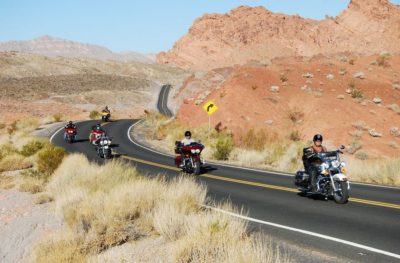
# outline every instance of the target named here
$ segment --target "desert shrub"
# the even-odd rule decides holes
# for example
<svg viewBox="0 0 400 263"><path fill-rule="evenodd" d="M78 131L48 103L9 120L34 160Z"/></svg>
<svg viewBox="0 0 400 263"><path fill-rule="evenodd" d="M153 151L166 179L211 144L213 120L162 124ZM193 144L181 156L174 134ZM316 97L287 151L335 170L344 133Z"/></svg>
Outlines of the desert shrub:
<svg viewBox="0 0 400 263"><path fill-rule="evenodd" d="M290 140L296 142L301 140L301 134L299 130L293 130L289 135Z"/></svg>
<svg viewBox="0 0 400 263"><path fill-rule="evenodd" d="M95 119L99 119L101 115L100 114L98 111L91 111L89 114L89 118L93 120Z"/></svg>
<svg viewBox="0 0 400 263"><path fill-rule="evenodd" d="M33 201L34 204L42 204L52 202L54 199L50 195L46 193L42 193L42 194L37 195Z"/></svg>
<svg viewBox="0 0 400 263"><path fill-rule="evenodd" d="M8 134L11 135L13 134L18 130L17 123L16 121L15 121L11 123L7 129Z"/></svg>
<svg viewBox="0 0 400 263"><path fill-rule="evenodd" d="M18 151L12 144L8 143L7 144L1 145L0 150L0 160L1 160L8 155L10 155L14 153L17 153Z"/></svg>
<svg viewBox="0 0 400 263"><path fill-rule="evenodd" d="M350 180L379 184L392 185L400 186L400 173L398 172L400 169L400 158L393 158L391 159L385 159L373 161L364 161L354 160L350 162L347 162Z"/></svg>
<svg viewBox="0 0 400 263"><path fill-rule="evenodd" d="M61 113L57 113L52 116L55 123L56 122L61 122L62 121L62 117L63 117Z"/></svg>
<svg viewBox="0 0 400 263"><path fill-rule="evenodd" d="M281 82L287 82L288 81L288 77L284 74L281 74L280 78Z"/></svg>
<svg viewBox="0 0 400 263"><path fill-rule="evenodd" d="M355 153L362 148L362 145L360 141L355 140L350 143L351 144L347 147L347 151L349 154L353 154Z"/></svg>
<svg viewBox="0 0 400 263"><path fill-rule="evenodd" d="M275 133L269 132L265 130L261 129L256 132L253 128L249 130L248 130L246 134L240 136L238 143L238 146L242 148L247 149L257 150L259 151L264 149L267 143L275 141L278 139L278 135Z"/></svg>
<svg viewBox="0 0 400 263"><path fill-rule="evenodd" d="M37 170L40 174L41 173L47 177L51 175L57 168L61 163L65 155L66 154L64 149L62 148L50 145L50 146L44 148L38 152L37 157Z"/></svg>
<svg viewBox="0 0 400 263"><path fill-rule="evenodd" d="M215 159L220 160L228 160L231 152L233 149L234 145L232 137L230 134L222 133L221 133L218 138L214 148L213 154L212 154Z"/></svg>
<svg viewBox="0 0 400 263"><path fill-rule="evenodd" d="M350 65L354 65L355 63L355 59L353 58L349 59L348 61Z"/></svg>
<svg viewBox="0 0 400 263"><path fill-rule="evenodd" d="M360 90L356 88L352 88L350 93L351 97L356 99L360 99L364 98L363 92Z"/></svg>
<svg viewBox="0 0 400 263"><path fill-rule="evenodd" d="M363 160L367 160L369 157L367 153L365 152L360 151L358 152L354 155L357 159Z"/></svg>
<svg viewBox="0 0 400 263"><path fill-rule="evenodd" d="M272 165L282 158L283 154L284 156L286 152L288 147L287 145L283 143L278 143L280 144L276 144L268 148L271 148L271 150L267 157L266 158L266 164L271 165Z"/></svg>
<svg viewBox="0 0 400 263"><path fill-rule="evenodd" d="M376 61L378 62L376 63L380 66L385 67L389 66L388 59L390 55L388 54L383 54L379 56Z"/></svg>
<svg viewBox="0 0 400 263"><path fill-rule="evenodd" d="M86 262L88 257L91 257L113 246L117 246L129 241L152 239L160 236L165 239L174 262L233 262L238 259L244 259L249 262L288 262L288 259L261 236L255 236L249 233L247 221L201 207L206 201L206 190L204 186L197 184L194 178L184 177L167 180L161 177L152 178L140 176L136 170L124 163L113 161L101 166L90 162L82 155L70 155L64 161L51 179L48 188L50 196L54 198L56 211L65 219L68 230L39 245L35 254L37 262ZM219 205L221 209L236 212L231 207ZM129 262L133 260L118 259L117 262ZM166 261L163 255L160 261ZM77 168L76 163L81 164Z"/></svg>
<svg viewBox="0 0 400 263"><path fill-rule="evenodd" d="M304 116L304 114L300 109L296 108L292 109L290 109L288 113L288 116L291 121L295 124L299 122Z"/></svg>
<svg viewBox="0 0 400 263"><path fill-rule="evenodd" d="M252 85L251 89L252 87L252 90L254 90L258 89L258 86L256 85Z"/></svg>
<svg viewBox="0 0 400 263"><path fill-rule="evenodd" d="M42 149L46 146L46 143L42 141L36 140L32 140L23 146L22 149L18 152L24 156L28 157L33 155Z"/></svg>
<svg viewBox="0 0 400 263"><path fill-rule="evenodd" d="M24 169L31 167L33 166L32 162L23 156L17 153L13 153L13 154L6 155L0 162L0 172L8 171L12 171Z"/></svg>

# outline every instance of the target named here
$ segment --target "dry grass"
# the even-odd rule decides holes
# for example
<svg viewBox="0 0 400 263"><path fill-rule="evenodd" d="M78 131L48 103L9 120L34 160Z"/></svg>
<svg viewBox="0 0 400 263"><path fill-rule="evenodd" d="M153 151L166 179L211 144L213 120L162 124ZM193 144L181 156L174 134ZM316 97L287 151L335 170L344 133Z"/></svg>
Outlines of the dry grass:
<svg viewBox="0 0 400 263"><path fill-rule="evenodd" d="M364 182L378 184L389 185L400 186L400 158L395 159L374 161L362 161L352 160L347 162L349 174L350 179L354 181Z"/></svg>
<svg viewBox="0 0 400 263"><path fill-rule="evenodd" d="M1 159L0 164L0 172L20 170L29 168L33 166L33 162L29 159L21 155L16 153L11 153L13 154L7 155Z"/></svg>
<svg viewBox="0 0 400 263"><path fill-rule="evenodd" d="M170 180L160 177L150 178L139 175L136 170L124 163L113 161L101 166L91 163L82 155L72 155L67 157L55 173L48 186L49 193L54 198L56 210L65 219L69 230L39 246L36 252L36 262L84 262L91 256L115 246L134 240L141 240L162 236L171 243L171 253L174 262L242 262L289 262L286 256L282 257L268 241L259 236L249 235L246 221L201 208L206 201L206 190L204 186L197 184L192 177L180 177Z"/></svg>

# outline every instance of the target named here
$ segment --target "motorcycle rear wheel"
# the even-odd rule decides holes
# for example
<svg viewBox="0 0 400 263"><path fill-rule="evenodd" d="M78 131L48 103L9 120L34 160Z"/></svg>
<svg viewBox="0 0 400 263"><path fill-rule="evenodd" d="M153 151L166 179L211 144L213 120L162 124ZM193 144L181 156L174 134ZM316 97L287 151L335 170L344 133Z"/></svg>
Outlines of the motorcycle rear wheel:
<svg viewBox="0 0 400 263"><path fill-rule="evenodd" d="M334 201L339 204L344 204L348 202L349 197L349 193L348 186L347 182L340 181L335 181L335 188L338 190L333 193L333 195Z"/></svg>

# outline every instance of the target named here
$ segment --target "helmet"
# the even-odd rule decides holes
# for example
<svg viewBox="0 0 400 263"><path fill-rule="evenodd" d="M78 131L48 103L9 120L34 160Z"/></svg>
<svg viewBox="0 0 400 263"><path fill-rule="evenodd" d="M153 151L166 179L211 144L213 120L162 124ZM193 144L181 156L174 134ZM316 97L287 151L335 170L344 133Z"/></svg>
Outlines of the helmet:
<svg viewBox="0 0 400 263"><path fill-rule="evenodd" d="M69 125L72 125L74 123L71 121L69 121Z"/></svg>
<svg viewBox="0 0 400 263"><path fill-rule="evenodd" d="M105 106L105 109L108 109L108 106Z"/></svg>
<svg viewBox="0 0 400 263"><path fill-rule="evenodd" d="M316 141L321 141L322 143L323 139L323 136L320 134L315 134L317 135L314 135L313 139L314 143Z"/></svg>
<svg viewBox="0 0 400 263"><path fill-rule="evenodd" d="M190 131L186 131L184 135L186 136L184 137L191 136L191 132Z"/></svg>

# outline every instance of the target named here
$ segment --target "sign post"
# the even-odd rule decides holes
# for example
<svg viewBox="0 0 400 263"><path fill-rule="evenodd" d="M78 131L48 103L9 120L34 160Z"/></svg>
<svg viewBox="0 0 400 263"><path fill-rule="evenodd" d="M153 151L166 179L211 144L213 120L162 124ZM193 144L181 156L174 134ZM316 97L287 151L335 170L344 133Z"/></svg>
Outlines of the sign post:
<svg viewBox="0 0 400 263"><path fill-rule="evenodd" d="M212 101L209 101L203 105L203 109L205 110L208 115L209 119L208 136L209 138L211 131L211 115L218 110L218 106Z"/></svg>

